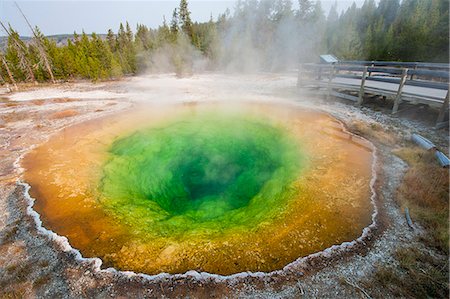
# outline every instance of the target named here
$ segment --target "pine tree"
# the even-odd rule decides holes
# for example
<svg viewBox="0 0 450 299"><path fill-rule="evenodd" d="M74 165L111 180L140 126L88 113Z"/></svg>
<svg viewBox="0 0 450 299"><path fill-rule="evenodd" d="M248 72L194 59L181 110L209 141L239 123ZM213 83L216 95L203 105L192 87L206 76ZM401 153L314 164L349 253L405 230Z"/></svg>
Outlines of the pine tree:
<svg viewBox="0 0 450 299"><path fill-rule="evenodd" d="M122 23L120 23L118 32L117 37L117 51L116 51L121 67L122 71L126 74L131 74L136 73L137 69L136 56L136 52L134 47L133 38L134 40L133 34L129 25L127 21L126 26L126 30Z"/></svg>
<svg viewBox="0 0 450 299"><path fill-rule="evenodd" d="M339 16L337 10L337 2L335 2L332 6L329 12L326 23L326 27L324 37L325 41L324 42L325 47L327 52L333 54L338 55L337 51L337 47L338 39L336 32L340 29L338 28L339 24Z"/></svg>
<svg viewBox="0 0 450 299"><path fill-rule="evenodd" d="M134 38L134 36L130 26L128 22L126 22L126 35L127 41L129 44L133 42Z"/></svg>
<svg viewBox="0 0 450 299"><path fill-rule="evenodd" d="M56 83L53 72L52 67L52 60L48 53L49 48L48 50L49 43L46 37L45 37L37 26L33 29L32 28L30 24L30 29L31 29L33 33L33 40L37 51L37 55L39 58L38 62L41 66L45 68L45 71L50 78L52 82L52 83ZM25 18L26 19L28 24L28 20Z"/></svg>
<svg viewBox="0 0 450 299"><path fill-rule="evenodd" d="M34 57L30 57L29 49L21 39L17 31L15 31L10 25L8 29L1 21L0 24L4 30L8 35L8 45L6 55L6 59L11 62L12 67L11 68L13 72L13 76L22 80L37 83L32 67L31 61L32 61Z"/></svg>
<svg viewBox="0 0 450 299"><path fill-rule="evenodd" d="M178 19L178 14L177 9L176 7L173 11L171 23L170 29L171 33L175 35L177 34L179 30Z"/></svg>
<svg viewBox="0 0 450 299"><path fill-rule="evenodd" d="M297 16L300 22L306 22L309 20L310 16L313 6L313 4L311 0L298 0L299 8L298 13L297 11Z"/></svg>
<svg viewBox="0 0 450 299"><path fill-rule="evenodd" d="M180 1L179 14L179 23L180 21L182 31L190 38L192 38L193 33L192 28L192 22L190 17L190 13L187 0L182 0Z"/></svg>
<svg viewBox="0 0 450 299"><path fill-rule="evenodd" d="M149 29L144 25L138 24L136 33L135 38L135 43L137 52L142 51L148 51L152 49L153 49L154 43L152 39L151 33Z"/></svg>
<svg viewBox="0 0 450 299"><path fill-rule="evenodd" d="M257 65L261 65L268 70L277 70L277 66L291 66L296 52L305 61L311 61L317 58L317 54L327 51L343 59L360 59L449 62L449 9L448 0L366 0L360 9L354 4L339 16L336 3L332 7L326 21L319 1L307 0L298 0L298 10L293 8L292 0L238 0L233 16L227 11L215 21L211 15L209 22L204 23L192 22L187 0L181 0L179 7L174 10L169 26L164 16L162 25L157 29L150 29L143 25L137 25L135 35L128 23L121 24L116 35L110 28L104 40L94 33L90 36L83 32L80 36L75 32L72 39L63 46L57 45L55 41L43 35L38 29L34 29L34 42L24 42L12 28L4 28L9 37L1 65L0 75L4 83L12 83L11 74L16 81L50 81L52 73L55 79L89 78L97 80L137 73L139 66L148 62L153 54L164 52L180 74L190 70L192 66L193 46L209 59L211 67L220 65L221 61L236 61L236 57L254 57ZM247 60L237 60L238 67L246 68Z"/></svg>
<svg viewBox="0 0 450 299"><path fill-rule="evenodd" d="M293 4L291 0L276 0L273 7L273 12L271 18L274 22L278 23L282 20L293 16L293 10L292 8Z"/></svg>
<svg viewBox="0 0 450 299"><path fill-rule="evenodd" d="M2 64L5 70L10 83L13 84L14 89L17 91L18 89L16 82L12 73L9 67L8 63L3 54L4 53L0 53L0 57L1 63ZM8 82L3 78L2 78L5 83L6 83L8 89ZM0 70L1 71L3 68Z"/></svg>
<svg viewBox="0 0 450 299"><path fill-rule="evenodd" d="M111 51L115 52L117 48L117 41L115 36L112 30L113 29L108 29L108 30L107 34L106 39L108 43L109 47Z"/></svg>
<svg viewBox="0 0 450 299"><path fill-rule="evenodd" d="M162 26L159 27L157 31L157 39L156 37L158 47L165 45L167 42L171 40L171 34L169 26L168 27L167 22L165 16L163 16L163 22Z"/></svg>
<svg viewBox="0 0 450 299"><path fill-rule="evenodd" d="M127 46L128 42L128 38L124 27L122 23L120 23L119 28L119 30L117 36L117 45L118 49L117 50L121 52L124 52L124 50Z"/></svg>

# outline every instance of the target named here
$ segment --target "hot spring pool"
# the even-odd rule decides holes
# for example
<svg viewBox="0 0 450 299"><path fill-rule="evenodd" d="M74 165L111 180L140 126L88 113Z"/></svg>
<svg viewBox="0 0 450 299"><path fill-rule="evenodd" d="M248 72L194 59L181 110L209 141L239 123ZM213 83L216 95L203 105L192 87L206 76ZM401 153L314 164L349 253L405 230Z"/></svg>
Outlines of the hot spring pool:
<svg viewBox="0 0 450 299"><path fill-rule="evenodd" d="M370 185L373 157L370 145L364 140L347 133L337 121L324 114L283 105L250 103L237 105L214 103L197 104L193 103L142 108L116 116L88 122L65 129L24 158L25 179L31 186L30 194L36 199L34 208L41 216L43 226L63 236L86 257L101 257L106 267L152 274L164 272L179 273L194 270L226 275L246 271L270 271L279 269L298 258L359 237L363 229L371 223L373 210Z"/></svg>

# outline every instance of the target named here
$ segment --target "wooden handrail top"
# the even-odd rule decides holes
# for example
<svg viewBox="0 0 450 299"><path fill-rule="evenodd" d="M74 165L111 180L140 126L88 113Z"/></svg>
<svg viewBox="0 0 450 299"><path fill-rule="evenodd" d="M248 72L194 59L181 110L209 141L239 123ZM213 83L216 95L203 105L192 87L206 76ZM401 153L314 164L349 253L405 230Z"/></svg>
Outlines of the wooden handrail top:
<svg viewBox="0 0 450 299"><path fill-rule="evenodd" d="M394 67L413 68L417 68L438 69L444 69L448 70L450 69L450 65L445 63L439 63L417 62L407 62L385 61L347 61L343 60L345 61L340 61L340 64L356 65L367 66L390 66Z"/></svg>
<svg viewBox="0 0 450 299"><path fill-rule="evenodd" d="M303 68L308 69L316 69L318 68L322 71L329 71L332 69L341 71L346 71L363 72L366 66L354 65L347 65L340 63L335 65L319 64L308 63L302 65ZM440 70L418 69L408 69L407 75L428 77L438 79L449 79L449 71ZM366 68L369 73L381 73L395 75L401 75L403 71L403 68L391 67L373 67L371 66Z"/></svg>

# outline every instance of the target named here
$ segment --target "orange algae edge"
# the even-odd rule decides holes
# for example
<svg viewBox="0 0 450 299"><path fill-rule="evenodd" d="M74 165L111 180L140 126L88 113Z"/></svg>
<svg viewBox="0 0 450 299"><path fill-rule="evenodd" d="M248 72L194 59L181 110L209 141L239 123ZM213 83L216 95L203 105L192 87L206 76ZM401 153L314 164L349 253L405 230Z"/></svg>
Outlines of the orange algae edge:
<svg viewBox="0 0 450 299"><path fill-rule="evenodd" d="M200 230L187 232L188 237L145 238L128 224L106 210L99 199L104 166L111 157L108 151L113 142L142 128L162 127L180 117L201 112L223 111L226 106L217 103L208 104L165 106L89 122L66 129L28 155L24 161L25 179L31 186L31 194L36 200L34 208L41 216L43 226L67 237L73 247L79 249L84 257L100 257L107 267L149 274L155 274L163 272L178 273L194 270L226 275L246 271L262 271L267 272L279 269L298 258L359 237L363 229L371 223L373 208L371 201L372 152L369 143L342 130L341 124L327 115L280 105L262 104L242 104L239 108L226 110L225 114L259 117L285 129L300 144L307 159L306 166L290 185L286 187L293 196L287 201L280 204L270 216L253 227L238 226L213 234Z"/></svg>

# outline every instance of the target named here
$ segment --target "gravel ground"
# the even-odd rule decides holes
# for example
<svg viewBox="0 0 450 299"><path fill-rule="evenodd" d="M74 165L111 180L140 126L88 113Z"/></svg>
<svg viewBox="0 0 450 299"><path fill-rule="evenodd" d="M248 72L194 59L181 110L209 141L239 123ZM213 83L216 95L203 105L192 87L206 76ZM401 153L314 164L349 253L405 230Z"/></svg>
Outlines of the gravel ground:
<svg viewBox="0 0 450 299"><path fill-rule="evenodd" d="M270 275L240 275L224 279L193 272L183 276L162 275L151 279L145 276L108 270L99 271L95 259L80 261L76 252L67 247L67 243L59 237L51 237L36 227L35 219L27 213L30 203L25 193L26 187L18 183L21 179L20 158L34 147L46 141L53 134L68 126L128 109L137 103L159 104L186 101L272 101L326 111L350 126L355 121L382 126L384 132L394 135L401 140L407 140L412 133L419 133L427 137L448 153L448 131L436 131L420 120L394 117L384 112L366 108L361 109L339 101L325 101L319 98L299 95L295 87L296 76L266 74L239 76L204 74L182 79L169 75L160 75L137 77L121 81L96 84L76 83L36 88L13 94L3 94L0 105L0 296L52 298L163 297L294 298L338 297L355 298L371 296L358 286L358 282L370 276L378 266L396 262L392 255L394 251L405 244L422 248L423 244L416 240L424 231L418 227L414 230L408 228L403 214L394 201L396 190L408 165L392 154L393 145L385 144L376 141L378 162L375 168L377 179L374 185L377 194L376 203L379 211L374 228L351 247L338 249L315 258L307 259Z"/></svg>

